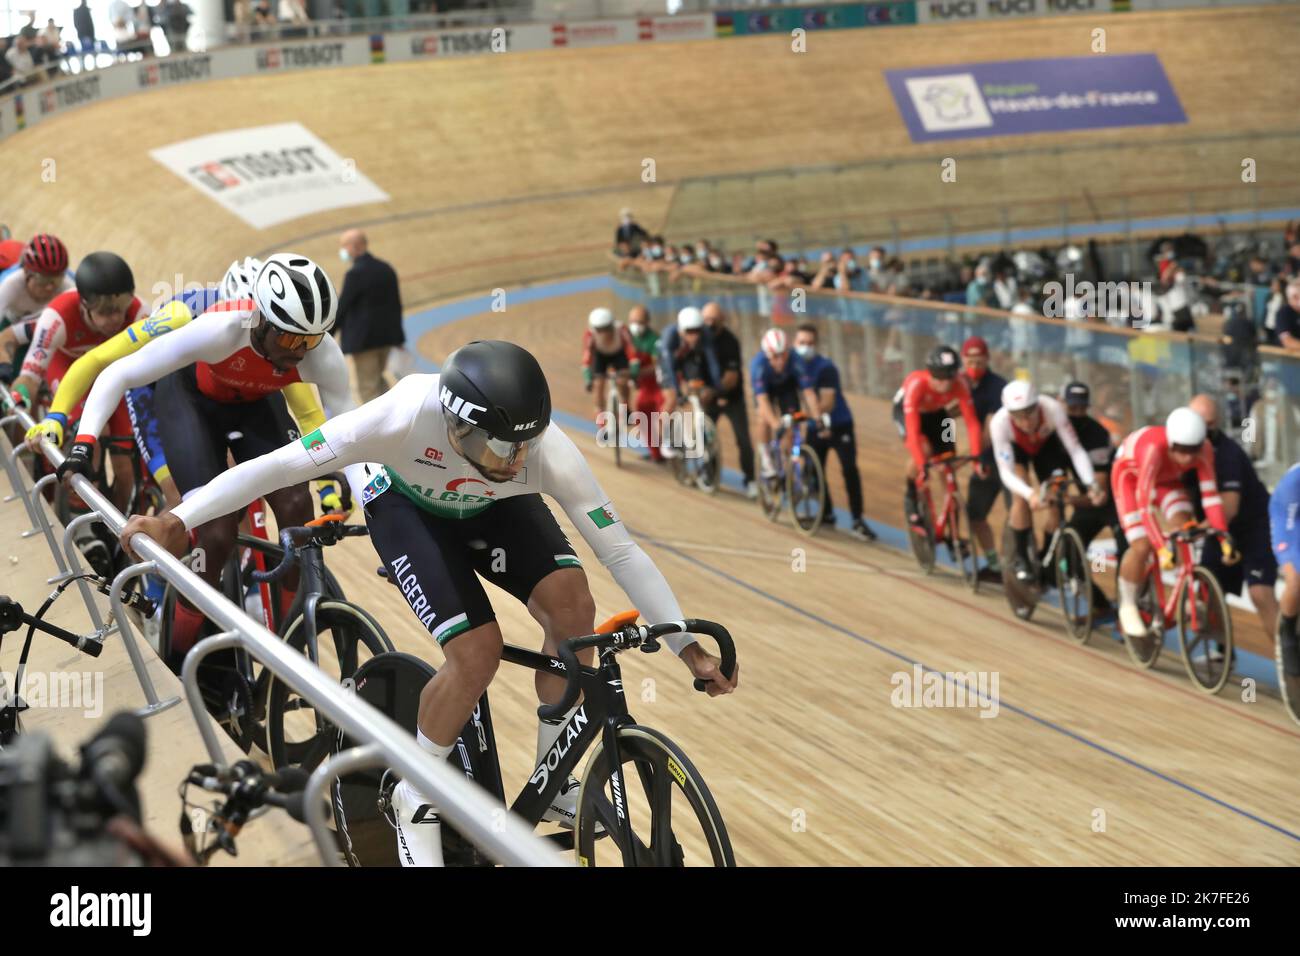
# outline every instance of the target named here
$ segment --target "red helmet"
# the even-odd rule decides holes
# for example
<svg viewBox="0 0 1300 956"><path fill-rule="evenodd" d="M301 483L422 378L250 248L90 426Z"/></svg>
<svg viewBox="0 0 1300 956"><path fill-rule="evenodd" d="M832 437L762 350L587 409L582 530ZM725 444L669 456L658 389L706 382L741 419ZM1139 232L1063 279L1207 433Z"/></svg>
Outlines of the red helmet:
<svg viewBox="0 0 1300 956"><path fill-rule="evenodd" d="M68 269L69 259L67 249L57 237L47 234L37 234L24 247L21 258L21 265L25 272L49 275L60 275Z"/></svg>

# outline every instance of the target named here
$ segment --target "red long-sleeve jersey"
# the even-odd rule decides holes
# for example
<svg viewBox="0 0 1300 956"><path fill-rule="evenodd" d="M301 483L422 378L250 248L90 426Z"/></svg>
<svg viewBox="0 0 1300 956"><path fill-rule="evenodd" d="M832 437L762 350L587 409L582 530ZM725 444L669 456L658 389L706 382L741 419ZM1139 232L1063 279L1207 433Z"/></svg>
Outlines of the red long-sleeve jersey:
<svg viewBox="0 0 1300 956"><path fill-rule="evenodd" d="M1187 469L1170 459L1165 427L1161 426L1148 426L1139 429L1126 437L1115 460L1113 482L1130 481L1136 476L1136 504L1141 510L1141 520L1149 538L1157 549L1164 546L1165 538L1150 509L1153 491L1161 488L1176 490L1182 487L1181 476ZM1205 440L1194 463L1199 482L1204 510L1212 527L1223 532L1227 532L1227 524L1216 482L1213 446Z"/></svg>
<svg viewBox="0 0 1300 956"><path fill-rule="evenodd" d="M902 399L906 436L906 445L919 470L925 468L924 437L921 430L921 415L945 409L955 401L959 404L960 412L966 424L971 454L979 455L981 447L981 425L974 406L970 390L964 379L958 376L947 391L939 392L932 387L932 380L928 370L922 369L911 373L905 378L902 388Z"/></svg>

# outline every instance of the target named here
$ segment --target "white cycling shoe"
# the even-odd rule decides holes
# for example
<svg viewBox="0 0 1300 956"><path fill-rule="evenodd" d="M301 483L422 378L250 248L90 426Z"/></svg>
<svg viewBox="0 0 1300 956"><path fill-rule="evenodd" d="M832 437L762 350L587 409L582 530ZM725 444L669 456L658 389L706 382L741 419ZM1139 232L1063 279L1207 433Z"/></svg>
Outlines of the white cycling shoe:
<svg viewBox="0 0 1300 956"><path fill-rule="evenodd" d="M1121 605L1118 614L1118 618L1121 629L1127 636L1136 638L1147 637L1149 632L1147 625L1143 620L1137 605Z"/></svg>
<svg viewBox="0 0 1300 956"><path fill-rule="evenodd" d="M393 790L390 800L390 820L396 832L398 843L399 862L404 867L440 867L444 866L439 818L434 806L406 781L402 779Z"/></svg>
<svg viewBox="0 0 1300 956"><path fill-rule="evenodd" d="M548 810L543 814L542 821L557 823L563 827L572 829L575 823L580 784L574 776L570 775L554 798ZM603 825L598 819L595 824L595 834L601 834L606 831Z"/></svg>

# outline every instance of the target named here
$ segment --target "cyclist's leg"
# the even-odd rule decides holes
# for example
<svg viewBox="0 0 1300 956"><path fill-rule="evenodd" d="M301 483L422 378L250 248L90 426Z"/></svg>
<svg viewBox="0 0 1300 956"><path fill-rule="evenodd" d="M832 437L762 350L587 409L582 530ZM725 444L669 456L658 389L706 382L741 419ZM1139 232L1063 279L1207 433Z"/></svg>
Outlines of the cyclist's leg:
<svg viewBox="0 0 1300 956"><path fill-rule="evenodd" d="M230 442L230 450L236 462L241 463L269 453L300 437L296 424L289 412L283 394L276 392L258 401L237 406L238 412L230 417L238 420L232 431L237 431L241 437ZM304 525L315 517L309 485L302 483L268 493L265 498L276 518L277 527L284 528ZM281 579L279 612L282 617L289 610L299 586L299 572L295 566Z"/></svg>
<svg viewBox="0 0 1300 956"><path fill-rule="evenodd" d="M543 651L554 656L564 641L593 632L595 624L595 606L585 573L572 547L539 494L511 498L493 505L478 517L475 535L487 546L476 552L475 566L479 574L523 602L543 630ZM570 824L576 812L577 781L571 777L556 796L545 819ZM538 762L550 750L563 726L580 705L557 718L539 721L537 744ZM562 698L565 682L553 673L538 671L534 679L539 701L553 704ZM589 648L577 656L582 665L591 666L595 651ZM505 555L505 560L496 561L496 554Z"/></svg>
<svg viewBox="0 0 1300 956"><path fill-rule="evenodd" d="M110 497L115 507L124 513L128 510L130 501L137 479L134 459L129 447L125 449L115 444L106 448L112 467L113 478L110 488ZM132 435L131 421L125 402L120 402L110 418L107 428L107 434L117 436Z"/></svg>
<svg viewBox="0 0 1300 956"><path fill-rule="evenodd" d="M1008 523L1012 529L1015 545L1015 556L1017 576L1021 576L1022 571L1027 572L1030 565L1030 549L1033 539L1033 521L1029 502L1021 495L1013 494L1008 512ZM1023 481L1029 481L1028 463L1030 459L1018 446L1014 446L1015 458L1013 466L1016 475Z"/></svg>
<svg viewBox="0 0 1300 956"><path fill-rule="evenodd" d="M740 394L729 399L726 405L721 407L720 411L730 422L738 448L739 458L742 474L747 487L755 480L755 461L747 410L742 389Z"/></svg>
<svg viewBox="0 0 1300 956"><path fill-rule="evenodd" d="M1300 627L1300 570L1296 567L1300 559L1300 526L1290 493L1290 484L1284 480L1274 492L1269 504L1269 519L1272 553L1284 579L1284 588L1279 600L1276 655L1280 663L1282 687L1288 709L1294 719L1300 719Z"/></svg>
<svg viewBox="0 0 1300 956"><path fill-rule="evenodd" d="M594 414L598 422L605 409L606 396L605 392L608 382L607 377L603 374L593 374L592 381L592 392Z"/></svg>
<svg viewBox="0 0 1300 956"><path fill-rule="evenodd" d="M484 588L473 570L474 553L466 542L482 538L477 519L439 519L392 489L373 498L364 508L371 542L388 571L389 579L402 591L413 614L444 651L445 662L421 692L416 727L412 729L421 748L440 761L448 756L477 703L495 675L500 662L503 638ZM425 825L433 818L431 802L406 780L395 788L392 801L400 845L410 852L401 858L402 865L437 865L441 863L440 827ZM514 554L506 552L503 558L509 563ZM492 550L484 549L490 562Z"/></svg>
<svg viewBox="0 0 1300 956"><path fill-rule="evenodd" d="M1143 579L1147 572L1151 556L1151 544L1143 523L1143 517L1151 503L1137 500L1137 473L1132 469L1116 468L1112 473L1112 492L1128 546L1119 564L1117 579L1120 625L1131 636L1141 636L1145 631L1137 605L1137 597Z"/></svg>
<svg viewBox="0 0 1300 956"><path fill-rule="evenodd" d="M997 499L1001 484L990 450L989 454L980 456L987 474L982 478L972 472L968 482L966 506L972 536L978 548L985 555L986 567L996 573L1000 568L999 558L988 516Z"/></svg>
<svg viewBox="0 0 1300 956"><path fill-rule="evenodd" d="M182 498L224 472L227 461L227 417L222 406L203 397L195 388L192 368L179 370L161 379L155 386L155 399L159 407L167 409L167 414L157 418L159 442L169 451L170 471ZM196 528L194 534L196 546L202 549L202 560L193 567L201 578L214 587L219 587L222 570L234 544L239 515L224 517ZM202 615L181 599L176 602L172 628L172 645L191 643L198 638L203 620Z"/></svg>

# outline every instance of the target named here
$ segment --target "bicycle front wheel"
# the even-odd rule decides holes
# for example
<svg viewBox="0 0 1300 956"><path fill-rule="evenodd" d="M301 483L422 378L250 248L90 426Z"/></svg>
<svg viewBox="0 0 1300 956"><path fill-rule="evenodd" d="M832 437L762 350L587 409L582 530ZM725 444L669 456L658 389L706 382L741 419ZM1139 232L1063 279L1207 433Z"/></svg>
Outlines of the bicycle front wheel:
<svg viewBox="0 0 1300 956"><path fill-rule="evenodd" d="M1160 655L1163 645L1165 630L1164 610L1159 603L1154 578L1156 571L1149 569L1138 591L1137 606L1143 621L1148 627L1147 635L1134 637L1124 633L1124 641L1131 658L1137 665L1145 669L1153 667Z"/></svg>
<svg viewBox="0 0 1300 956"><path fill-rule="evenodd" d="M904 520L908 525L909 542L919 565L926 575L932 573L935 565L935 543L929 494L917 494L917 508L921 523L920 529L911 525L905 508Z"/></svg>
<svg viewBox="0 0 1300 956"><path fill-rule="evenodd" d="M1231 618L1225 597L1217 580L1207 568L1196 566L1189 577L1184 579L1177 605L1177 625L1179 645L1187 672L1198 688L1210 694L1218 694L1230 678L1234 643Z"/></svg>
<svg viewBox="0 0 1300 956"><path fill-rule="evenodd" d="M961 522L965 512L965 508L959 495L954 492L948 524L948 548L954 560L958 564L963 580L972 593L978 593L979 586L978 561L973 543L970 539L961 537Z"/></svg>
<svg viewBox="0 0 1300 956"><path fill-rule="evenodd" d="M1076 643L1085 644L1090 637L1093 617L1092 594L1092 582L1084 545L1076 530L1067 527L1062 530L1053 559L1055 582L1060 600L1067 631Z"/></svg>
<svg viewBox="0 0 1300 956"><path fill-rule="evenodd" d="M584 772L575 823L575 849L580 866L622 866L626 855L639 867L735 866L735 858L726 829L714 799L695 769L676 744L652 728L632 724L616 730L624 802L632 827L632 845L627 848L614 801L609 755L599 743ZM596 823L603 825L610 841L597 857Z"/></svg>
<svg viewBox="0 0 1300 956"><path fill-rule="evenodd" d="M714 494L718 491L721 481L721 453L716 424L706 415L700 415L700 434L702 438L701 458L697 464L695 479L698 489L708 494Z"/></svg>
<svg viewBox="0 0 1300 956"><path fill-rule="evenodd" d="M274 767L297 766L309 772L328 756L337 738L337 729L315 710L313 706L285 683L272 677L267 690L266 707L266 732L267 750ZM353 677L362 663L394 648L380 626L364 609L345 602L321 601L317 608L317 665L339 682ZM304 616L300 614L288 625L284 640L296 652L307 654L307 636Z"/></svg>
<svg viewBox="0 0 1300 956"><path fill-rule="evenodd" d="M815 535L824 521L826 504L824 486L824 472L818 455L807 446L801 446L799 456L790 458L787 473L787 490L792 516L796 525L801 532L809 536Z"/></svg>

